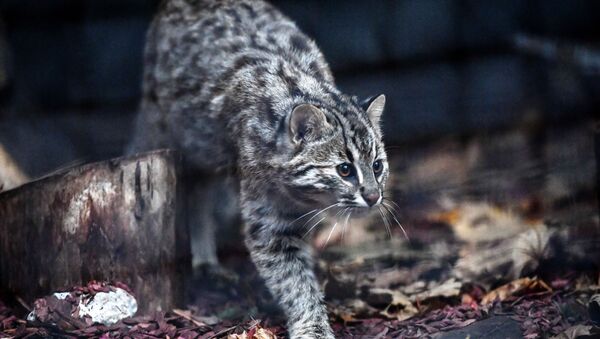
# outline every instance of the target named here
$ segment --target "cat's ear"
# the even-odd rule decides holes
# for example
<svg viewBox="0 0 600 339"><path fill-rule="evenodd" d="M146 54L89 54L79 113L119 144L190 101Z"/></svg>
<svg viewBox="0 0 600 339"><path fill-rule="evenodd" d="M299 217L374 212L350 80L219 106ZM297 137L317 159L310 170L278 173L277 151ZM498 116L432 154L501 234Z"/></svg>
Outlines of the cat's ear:
<svg viewBox="0 0 600 339"><path fill-rule="evenodd" d="M289 130L291 139L296 145L304 141L310 141L318 138L328 124L325 114L320 109L313 105L309 104L301 104L294 108L290 116L289 125Z"/></svg>
<svg viewBox="0 0 600 339"><path fill-rule="evenodd" d="M380 120L384 110L385 106L386 99L385 95L381 94L381 95L371 97L364 101L362 104L363 109L367 112L368 116L371 121L375 126L379 126Z"/></svg>

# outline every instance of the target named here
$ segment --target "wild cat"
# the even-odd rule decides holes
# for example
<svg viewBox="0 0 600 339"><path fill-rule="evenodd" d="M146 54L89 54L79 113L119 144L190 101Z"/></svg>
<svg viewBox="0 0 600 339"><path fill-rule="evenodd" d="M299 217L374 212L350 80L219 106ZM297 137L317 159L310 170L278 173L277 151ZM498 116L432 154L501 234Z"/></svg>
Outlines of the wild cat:
<svg viewBox="0 0 600 339"><path fill-rule="evenodd" d="M244 225L245 243L260 274L287 317L289 334L293 338L333 338L321 292L313 270L312 248L305 238L308 218L311 225L326 214L346 217L352 212L359 213L381 204L389 169L380 126L380 119L386 99L382 94L362 103L355 97L341 93L336 87L331 71L315 43L301 32L293 22L268 3L258 0L170 0L163 3L148 32L144 64L143 97L129 153L163 147L177 148L184 154L190 167L207 175L234 172L239 184L239 204ZM199 225L189 225L205 236L195 259L196 263L205 262L216 263L214 229L208 217L201 217ZM202 184L191 195L199 200L190 208L207 214L206 204L218 204L221 196L206 196L215 191ZM215 175L205 180L215 185Z"/></svg>

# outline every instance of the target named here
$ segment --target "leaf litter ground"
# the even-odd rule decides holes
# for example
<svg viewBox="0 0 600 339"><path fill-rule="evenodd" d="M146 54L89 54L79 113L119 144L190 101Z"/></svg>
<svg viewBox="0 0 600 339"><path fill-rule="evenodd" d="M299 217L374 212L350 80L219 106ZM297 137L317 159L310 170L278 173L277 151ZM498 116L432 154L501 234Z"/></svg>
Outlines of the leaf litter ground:
<svg viewBox="0 0 600 339"><path fill-rule="evenodd" d="M394 212L411 237L408 242L390 214L385 221L378 216L353 222L345 233L333 232L326 224L315 238L318 250L324 247L323 239L327 240L327 248L320 250L317 271L322 282L333 328L337 337L378 338L507 338L584 338L597 336L600 309L599 232L594 183L593 139L581 131L586 126L576 126L570 129L547 130L543 144L531 143L526 132L511 131L490 137L456 141L446 140L416 147L395 148L390 155L394 178L386 195L401 207ZM25 304L10 309L0 302L0 337L201 338L265 338L285 337L284 320L244 252L238 249L224 257L225 266L236 276L207 282L207 274L201 274L192 280L187 308L129 318L109 326L74 320L59 307L49 310L55 321L42 323L25 321ZM383 225L393 226L389 237Z"/></svg>

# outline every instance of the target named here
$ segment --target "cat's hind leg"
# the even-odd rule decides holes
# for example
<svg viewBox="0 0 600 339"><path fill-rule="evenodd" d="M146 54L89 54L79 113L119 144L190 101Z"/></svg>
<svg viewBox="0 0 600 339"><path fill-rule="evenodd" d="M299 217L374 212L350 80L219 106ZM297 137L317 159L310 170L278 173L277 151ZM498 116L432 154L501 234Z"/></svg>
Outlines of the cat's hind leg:
<svg viewBox="0 0 600 339"><path fill-rule="evenodd" d="M237 276L223 268L219 263L217 253L219 241L219 236L230 234L240 229L236 225L239 218L237 195L234 188L225 176L211 175L199 175L194 178L186 178L187 197L186 201L187 219L191 242L192 265L196 276L215 278L219 281L231 282L237 280Z"/></svg>

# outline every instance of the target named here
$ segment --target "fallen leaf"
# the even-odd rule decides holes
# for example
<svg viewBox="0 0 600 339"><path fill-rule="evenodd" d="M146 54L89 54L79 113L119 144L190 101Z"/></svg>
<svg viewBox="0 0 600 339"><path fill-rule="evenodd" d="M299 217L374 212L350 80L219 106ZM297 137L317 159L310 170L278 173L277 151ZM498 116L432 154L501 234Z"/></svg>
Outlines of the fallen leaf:
<svg viewBox="0 0 600 339"><path fill-rule="evenodd" d="M539 290L552 291L552 288L546 284L543 280L538 279L537 277L531 278L526 277L526 278L517 279L507 284L501 286L491 291L485 295L482 299L481 304L488 304L493 302L497 300L500 301L506 300L509 297L525 291L532 290Z"/></svg>
<svg viewBox="0 0 600 339"><path fill-rule="evenodd" d="M418 313L418 309L413 304L408 297L398 290L394 290L379 288L372 288L365 294L365 301L370 304L376 307L386 307L379 313L389 319L396 319L401 321L410 318Z"/></svg>
<svg viewBox="0 0 600 339"><path fill-rule="evenodd" d="M182 317L190 321L195 324L195 325L200 327L207 326L207 324L196 318L189 310L173 309L173 313Z"/></svg>
<svg viewBox="0 0 600 339"><path fill-rule="evenodd" d="M463 284L453 278L452 278L430 289L414 295L410 295L410 300L413 302L419 301L419 303L426 303L429 299L443 297L445 298L458 297Z"/></svg>
<svg viewBox="0 0 600 339"><path fill-rule="evenodd" d="M353 313L349 312L340 312L338 316L344 323L345 324L357 321L357 319L355 318Z"/></svg>
<svg viewBox="0 0 600 339"><path fill-rule="evenodd" d="M230 334L226 337L229 339L277 339L277 336L269 330L265 328L259 327L257 326L249 331L249 332L244 331L242 334Z"/></svg>
<svg viewBox="0 0 600 339"><path fill-rule="evenodd" d="M255 334L254 335L254 339L275 339L277 338L275 334L274 334L270 331L264 328L258 328Z"/></svg>
<svg viewBox="0 0 600 339"><path fill-rule="evenodd" d="M335 307L332 309L333 313L341 319L346 322L352 322L358 320L358 318L366 318L375 316L379 314L380 309L372 307L364 301L360 299L354 299L350 300L345 300L343 307Z"/></svg>
<svg viewBox="0 0 600 339"><path fill-rule="evenodd" d="M480 202L471 202L467 201L456 205L451 209L441 213L436 213L430 216L431 221L449 224L456 236L461 240L470 243L475 243L508 238L523 231L527 230L530 226L527 221L515 214L488 203Z"/></svg>
<svg viewBox="0 0 600 339"><path fill-rule="evenodd" d="M229 334L227 338L230 339L249 339L246 331L245 331L241 334Z"/></svg>
<svg viewBox="0 0 600 339"><path fill-rule="evenodd" d="M582 293L596 293L600 292L600 281L597 282L593 282L590 278L584 275L576 279L575 284L575 291ZM600 276L599 279L600 280Z"/></svg>

